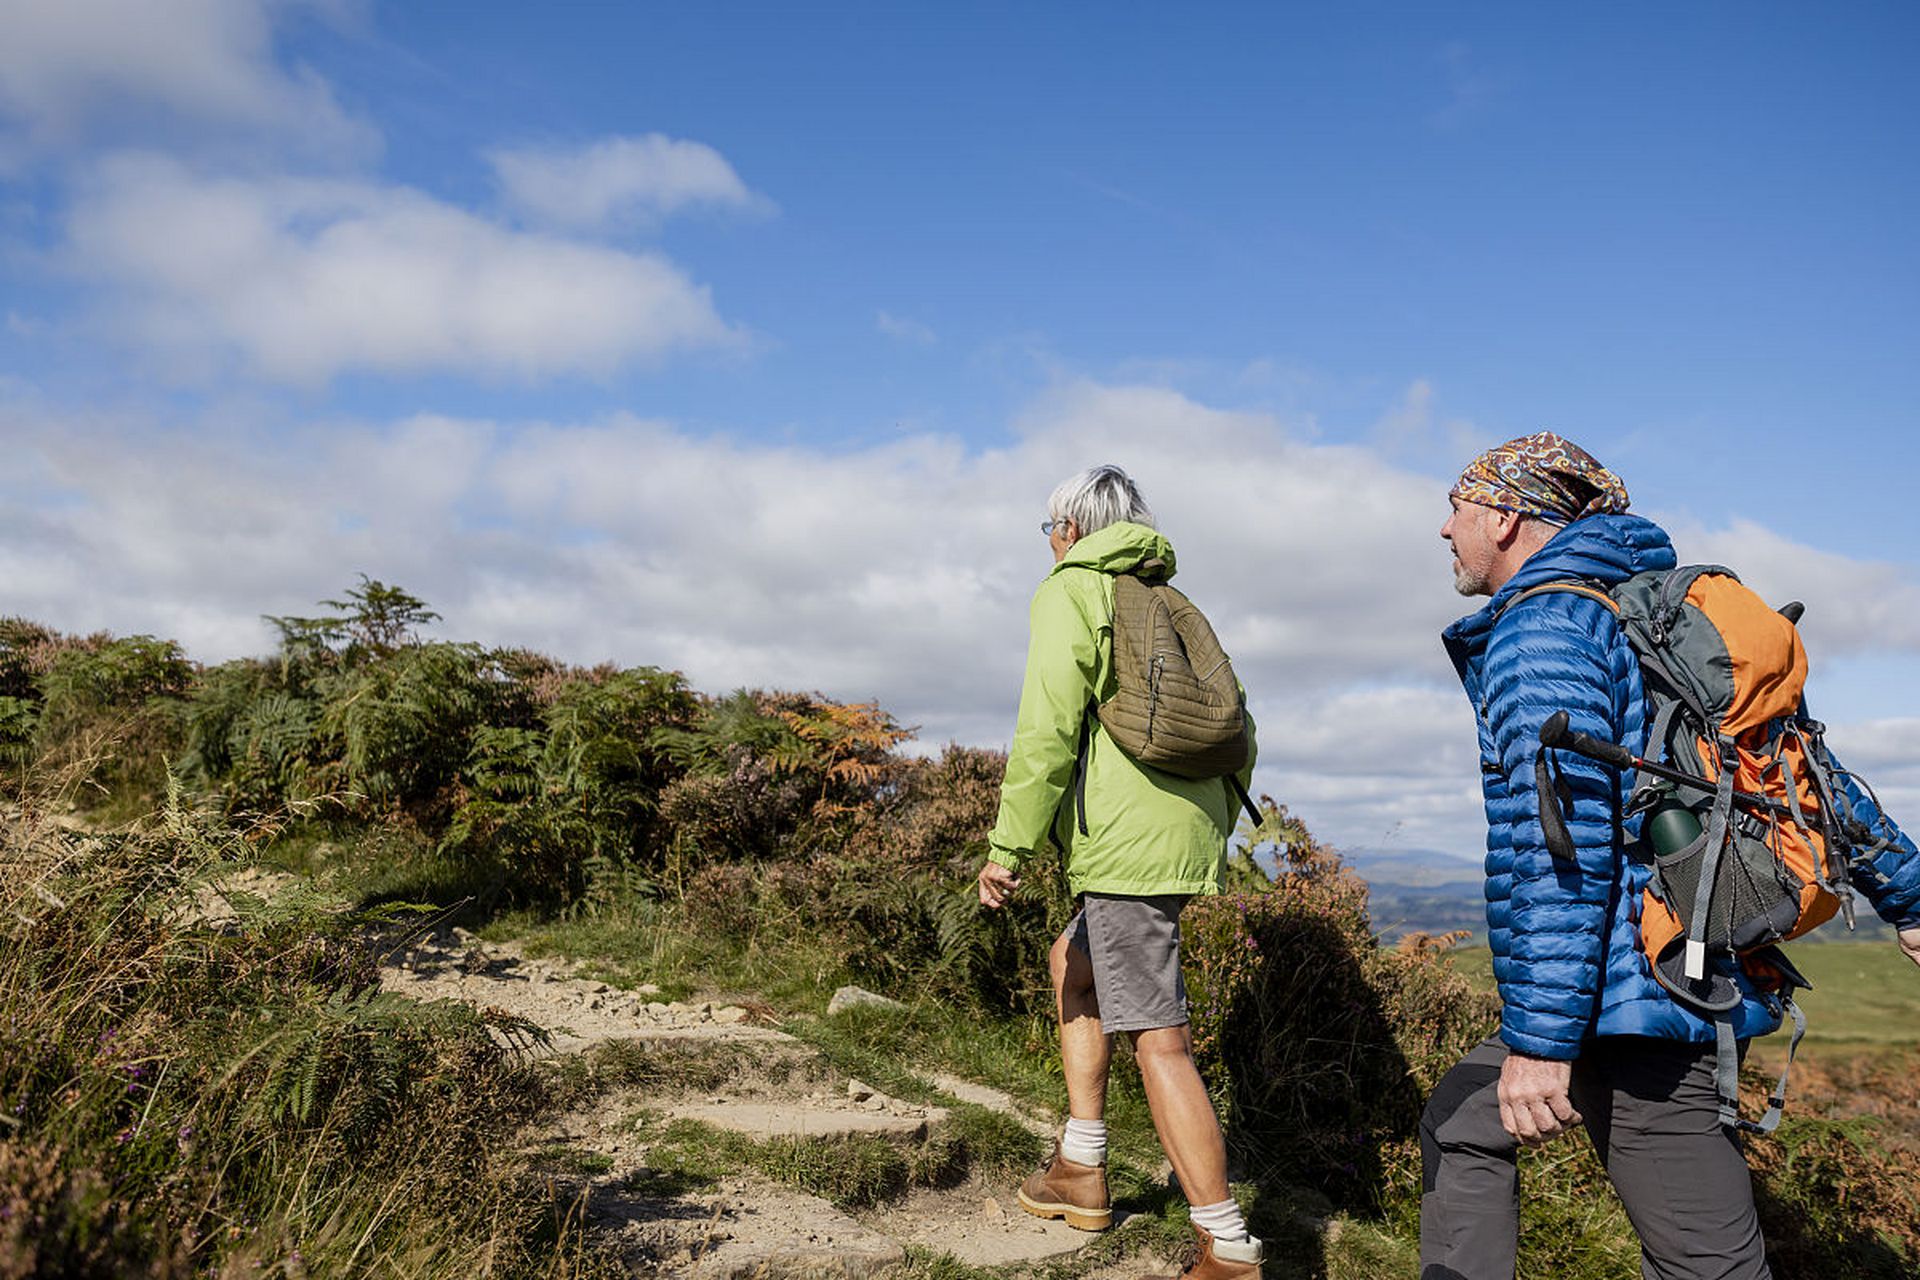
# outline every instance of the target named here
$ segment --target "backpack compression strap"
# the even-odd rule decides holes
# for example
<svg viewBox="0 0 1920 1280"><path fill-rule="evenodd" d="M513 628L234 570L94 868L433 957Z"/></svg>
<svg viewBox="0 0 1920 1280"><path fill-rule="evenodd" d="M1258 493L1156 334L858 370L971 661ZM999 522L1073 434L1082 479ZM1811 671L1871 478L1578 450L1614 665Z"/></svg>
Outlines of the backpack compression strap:
<svg viewBox="0 0 1920 1280"><path fill-rule="evenodd" d="M1721 1125L1739 1132L1766 1134L1773 1132L1781 1122L1790 1072L1798 1047L1806 1031L1806 1017L1789 991L1782 998L1785 1010L1791 1017L1794 1027L1782 1072L1769 1096L1767 1109L1758 1120L1746 1120L1740 1116L1738 1084L1739 1051L1730 1011L1714 1017L1716 1033L1716 1092L1718 1096L1718 1118Z"/></svg>

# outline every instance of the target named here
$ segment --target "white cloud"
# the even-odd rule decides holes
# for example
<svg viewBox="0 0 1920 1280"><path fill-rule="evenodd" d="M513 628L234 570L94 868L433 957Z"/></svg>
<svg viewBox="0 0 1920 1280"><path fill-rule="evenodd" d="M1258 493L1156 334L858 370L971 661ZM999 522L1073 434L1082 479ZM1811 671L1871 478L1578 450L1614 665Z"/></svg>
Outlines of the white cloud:
<svg viewBox="0 0 1920 1280"><path fill-rule="evenodd" d="M1734 567L1746 584L1777 605L1796 598L1808 606L1800 628L1816 661L1874 651L1920 652L1920 584L1908 568L1885 561L1859 560L1796 543L1743 517L1722 530L1705 530L1690 522L1674 521L1669 526L1684 563L1717 563Z"/></svg>
<svg viewBox="0 0 1920 1280"><path fill-rule="evenodd" d="M275 5L249 0L0 0L0 115L22 123L34 146L72 142L96 124L134 131L182 125L250 136L269 135L316 149L363 151L378 142L375 132L343 111L328 85L308 69L283 67L275 59L270 36Z"/></svg>
<svg viewBox="0 0 1920 1280"><path fill-rule="evenodd" d="M1400 401L1377 420L1368 435L1373 447L1390 459L1409 466L1433 465L1444 471L1457 468L1460 459L1475 456L1492 443L1481 429L1468 420L1458 418L1440 419L1436 411L1436 395L1431 384L1424 377L1409 384Z"/></svg>
<svg viewBox="0 0 1920 1280"><path fill-rule="evenodd" d="M260 377L314 385L346 370L392 373L439 371L532 379L565 374L600 375L680 348L728 344L739 336L715 313L708 291L659 254L632 253L504 228L409 188L361 182L286 178L204 177L169 159L123 155L103 163L76 199L68 220L67 254L72 267L106 288L112 325L174 366L191 361L214 367L234 361Z"/></svg>
<svg viewBox="0 0 1920 1280"><path fill-rule="evenodd" d="M931 327L919 321L896 315L883 309L876 312L876 328L884 335L912 345L931 346L938 342L938 336Z"/></svg>
<svg viewBox="0 0 1920 1280"><path fill-rule="evenodd" d="M1485 843L1473 713L1457 686L1402 684L1323 684L1294 687L1281 678L1284 665L1268 664L1260 669L1269 692L1253 699L1260 746L1259 780L1267 791L1305 817L1324 839L1330 834L1343 845L1371 848L1439 848L1462 854L1477 854Z"/></svg>
<svg viewBox="0 0 1920 1280"><path fill-rule="evenodd" d="M259 614L306 612L365 572L420 593L445 615L447 635L535 647L577 662L653 663L684 670L699 687L786 686L881 702L936 746L947 740L1005 743L1024 662L1026 602L1050 563L1036 524L1053 483L1093 461L1119 461L1138 477L1180 553L1181 582L1215 621L1253 695L1263 748L1258 783L1340 844L1476 850L1484 840L1470 711L1437 644L1438 629L1475 603L1455 597L1438 531L1445 481L1400 470L1367 449L1310 444L1271 415L1220 411L1161 388L1064 384L1022 414L1011 443L985 452L930 434L851 451L728 441L625 415L589 424L507 424L424 416L378 426L329 423L273 430L201 425L187 432L0 403L0 433L11 465L0 475L0 613L23 613L71 630L147 631L179 637L203 660L264 650L271 640ZM1901 803L1920 800L1918 722L1870 721L1834 730L1836 748ZM1829 577L1854 563L1831 556Z"/></svg>
<svg viewBox="0 0 1920 1280"><path fill-rule="evenodd" d="M653 133L634 137L612 137L578 148L529 147L496 149L488 153L507 204L536 222L579 230L601 229L621 223L649 223L691 206L748 207L758 202L727 161L710 146Z"/></svg>
<svg viewBox="0 0 1920 1280"><path fill-rule="evenodd" d="M1920 716L1897 716L1889 719L1862 721L1831 726L1826 739L1841 763L1867 782L1887 812L1899 823L1904 818L1903 830L1920 840ZM1905 706L1891 709L1910 709L1913 700L1907 698Z"/></svg>

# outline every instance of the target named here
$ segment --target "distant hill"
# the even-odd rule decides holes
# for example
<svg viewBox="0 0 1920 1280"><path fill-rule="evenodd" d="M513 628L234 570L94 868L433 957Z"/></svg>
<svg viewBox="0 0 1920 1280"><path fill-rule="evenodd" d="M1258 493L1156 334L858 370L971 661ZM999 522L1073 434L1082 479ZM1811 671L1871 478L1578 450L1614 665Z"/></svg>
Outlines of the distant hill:
<svg viewBox="0 0 1920 1280"><path fill-rule="evenodd" d="M1341 857L1370 884L1369 911L1374 928L1390 943L1411 932L1442 933L1457 930L1471 931L1475 942L1484 942L1485 920L1481 857L1430 849L1353 849L1340 849ZM1893 929L1878 919L1864 901L1856 898L1857 929L1850 933L1838 917L1801 939L1801 943L1847 942L1855 940L1892 941Z"/></svg>
<svg viewBox="0 0 1920 1280"><path fill-rule="evenodd" d="M1342 858L1370 884L1370 916L1375 929L1389 942L1412 932L1443 933L1462 929L1480 937L1485 929L1482 863L1479 854L1465 855L1440 850L1355 848L1340 850Z"/></svg>
<svg viewBox="0 0 1920 1280"><path fill-rule="evenodd" d="M1478 881L1482 873L1482 855L1476 852L1464 854L1432 849L1343 848L1338 849L1341 857L1372 884L1391 885L1419 888L1450 884L1465 880Z"/></svg>

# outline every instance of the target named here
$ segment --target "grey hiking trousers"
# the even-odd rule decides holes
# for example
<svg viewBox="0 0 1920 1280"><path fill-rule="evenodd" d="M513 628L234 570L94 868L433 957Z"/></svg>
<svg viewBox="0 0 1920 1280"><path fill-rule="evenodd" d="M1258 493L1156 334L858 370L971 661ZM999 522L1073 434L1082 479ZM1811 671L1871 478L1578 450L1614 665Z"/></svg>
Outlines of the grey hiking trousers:
<svg viewBox="0 0 1920 1280"><path fill-rule="evenodd" d="M1592 1039L1573 1066L1570 1097L1640 1239L1644 1280L1770 1280L1748 1168L1736 1137L1717 1121L1715 1046L1633 1036ZM1501 1125L1496 1086L1508 1049L1496 1036L1479 1044L1436 1085L1422 1119L1421 1280L1514 1280L1518 1234L1517 1142Z"/></svg>

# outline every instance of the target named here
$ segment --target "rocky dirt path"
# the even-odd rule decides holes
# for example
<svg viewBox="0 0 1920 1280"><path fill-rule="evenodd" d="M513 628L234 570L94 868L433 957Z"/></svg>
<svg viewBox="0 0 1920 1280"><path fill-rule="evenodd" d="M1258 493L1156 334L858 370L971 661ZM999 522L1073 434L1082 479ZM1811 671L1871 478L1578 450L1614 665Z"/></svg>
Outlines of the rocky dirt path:
<svg viewBox="0 0 1920 1280"><path fill-rule="evenodd" d="M562 1179L586 1192L590 1218L635 1274L712 1278L877 1277L905 1262L910 1245L978 1267L1011 1267L1076 1253L1094 1238L1058 1222L1037 1219L1019 1209L1011 1187L970 1180L950 1189L924 1189L856 1213L747 1171L691 1182L649 1161L667 1127L684 1120L761 1141L877 1134L911 1152L936 1138L960 1103L997 1110L1044 1136L1051 1133L1048 1118L1031 1115L1002 1092L949 1075L931 1074L923 1083L949 1105L897 1099L837 1074L811 1046L769 1025L772 1011L747 1004L666 1001L646 986L630 992L578 975L562 961L529 957L515 944L487 942L454 928L411 941L388 954L381 970L382 987L421 1000L448 998L512 1013L549 1033L548 1055L586 1054L611 1041L635 1041L648 1053L732 1054L721 1084L711 1087L625 1087L602 1093L534 1137L543 1157L573 1171Z"/></svg>

